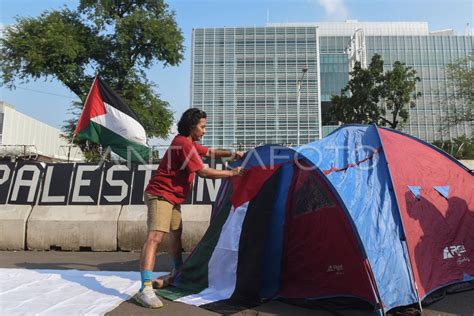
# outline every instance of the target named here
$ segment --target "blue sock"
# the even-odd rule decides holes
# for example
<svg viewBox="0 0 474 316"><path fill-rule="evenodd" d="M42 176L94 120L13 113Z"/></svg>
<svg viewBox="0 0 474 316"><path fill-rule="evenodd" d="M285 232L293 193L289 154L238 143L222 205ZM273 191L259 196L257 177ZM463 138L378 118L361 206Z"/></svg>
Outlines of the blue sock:
<svg viewBox="0 0 474 316"><path fill-rule="evenodd" d="M182 258L181 256L179 260L174 259L173 262L174 260L174 268L177 270L182 266L183 262Z"/></svg>
<svg viewBox="0 0 474 316"><path fill-rule="evenodd" d="M141 292L146 287L144 286L152 285L152 280L153 276L152 275L152 271L146 270L140 272L141 276L141 280L142 284L140 290Z"/></svg>

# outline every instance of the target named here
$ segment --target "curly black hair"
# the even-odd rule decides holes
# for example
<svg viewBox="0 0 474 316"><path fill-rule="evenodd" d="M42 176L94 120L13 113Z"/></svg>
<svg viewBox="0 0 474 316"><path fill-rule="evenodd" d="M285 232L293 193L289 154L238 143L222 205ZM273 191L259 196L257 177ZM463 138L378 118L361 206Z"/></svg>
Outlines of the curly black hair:
<svg viewBox="0 0 474 316"><path fill-rule="evenodd" d="M207 117L206 112L203 111L197 108L190 108L183 113L180 120L177 125L179 134L183 135L184 136L189 136L192 129L199 123L200 119L205 118Z"/></svg>

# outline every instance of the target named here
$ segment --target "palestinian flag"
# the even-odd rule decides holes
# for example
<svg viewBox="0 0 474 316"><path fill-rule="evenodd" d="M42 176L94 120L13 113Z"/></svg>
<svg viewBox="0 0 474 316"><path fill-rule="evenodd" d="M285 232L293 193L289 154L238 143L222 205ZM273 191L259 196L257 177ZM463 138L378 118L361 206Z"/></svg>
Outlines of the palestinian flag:
<svg viewBox="0 0 474 316"><path fill-rule="evenodd" d="M111 150L118 155L128 161L137 162L147 161L150 154L150 149L146 143L147 139L145 130L139 121L137 116L121 97L116 94L106 83L101 80L99 76L96 76L84 106L75 131L73 136L81 139L85 139L100 144L105 148L110 146Z"/></svg>
<svg viewBox="0 0 474 316"><path fill-rule="evenodd" d="M169 299L227 314L233 312L258 305L262 296L262 284L267 284L266 280L276 280L273 276L268 277L268 273L272 273L272 269L279 261L271 262L275 257L267 252L274 247L281 247L281 243L266 237L272 235L272 227L279 227L283 230L282 225L271 225L275 212L273 208L279 181L280 167L268 169L257 167L249 169L245 177L233 177L222 183L209 228L190 256L185 262L173 281L171 286L158 291L160 295ZM261 271L264 266L271 267L265 271ZM273 295L276 288L267 294Z"/></svg>

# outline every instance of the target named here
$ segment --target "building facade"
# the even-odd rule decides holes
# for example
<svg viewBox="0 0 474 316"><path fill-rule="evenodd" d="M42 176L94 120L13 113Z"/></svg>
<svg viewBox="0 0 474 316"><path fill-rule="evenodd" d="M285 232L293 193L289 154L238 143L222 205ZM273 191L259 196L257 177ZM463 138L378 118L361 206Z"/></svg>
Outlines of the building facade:
<svg viewBox="0 0 474 316"><path fill-rule="evenodd" d="M249 146L267 143L297 144L299 135L299 143L306 143L321 135L320 115L319 70L318 34L316 27L261 27L251 28L195 29L193 33L192 64L192 84L191 105L202 109L208 113L208 128L204 143L217 147L232 146L238 144ZM302 70L304 66L310 69L302 80L299 107L297 101L296 82L303 77Z"/></svg>
<svg viewBox="0 0 474 316"><path fill-rule="evenodd" d="M85 161L80 149L76 146L71 145L61 136L61 132L57 129L32 118L15 110L13 106L5 102L0 101L0 160L7 158L12 159L19 157L49 161Z"/></svg>
<svg viewBox="0 0 474 316"><path fill-rule="evenodd" d="M452 109L462 109L464 103L452 97L454 91L447 80L446 68L448 64L473 52L473 36L455 36L453 31L430 32L426 22L369 22L347 21L345 22L272 24L262 27L236 28L202 28L193 30L192 47L191 106L200 108L207 112L209 119L204 144L216 147L231 147L241 144L246 148L261 144L274 143L292 145L304 144L319 139L335 128L326 113L330 105L331 95L339 93L349 80L349 74L355 62L367 65L374 54L380 54L385 63L385 71L397 60L415 69L421 79L416 88L423 96L416 101L416 106L409 110L409 120L402 130L428 141L453 138L463 135L472 136L473 121L446 128L443 124ZM301 72L306 67L307 73Z"/></svg>

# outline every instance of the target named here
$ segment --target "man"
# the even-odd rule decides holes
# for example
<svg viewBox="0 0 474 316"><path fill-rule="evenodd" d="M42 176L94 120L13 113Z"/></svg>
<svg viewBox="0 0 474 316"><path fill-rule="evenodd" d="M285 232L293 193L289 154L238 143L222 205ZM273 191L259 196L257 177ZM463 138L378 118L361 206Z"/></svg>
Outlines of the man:
<svg viewBox="0 0 474 316"><path fill-rule="evenodd" d="M156 173L151 179L145 191L144 196L148 209L148 234L140 256L140 267L142 283L141 289L135 296L135 300L143 306L151 308L158 308L164 305L154 292L152 284L154 283L160 288L164 286L164 280L152 280L152 273L155 263L156 251L165 234L170 232L170 253L174 261L174 270L179 269L182 264L182 247L181 243L182 225L180 206L185 200L191 188L195 173L204 178L217 179L243 175L245 171L240 167L230 170L218 170L205 167L200 157L242 157L242 153L224 150L210 149L197 143L205 134L206 122L206 113L196 108L191 108L184 112L178 124L178 134L173 140L160 163Z"/></svg>

